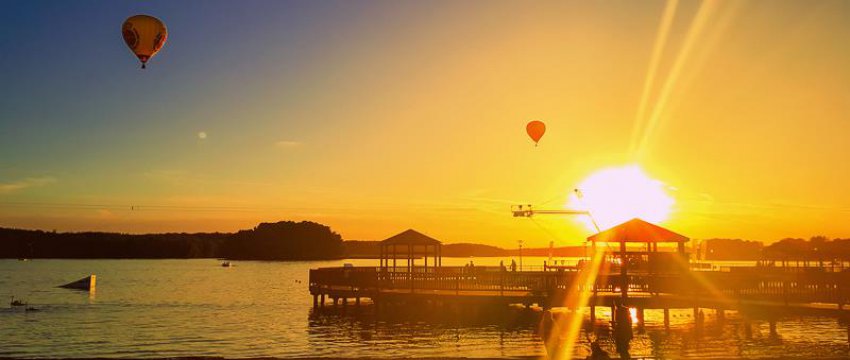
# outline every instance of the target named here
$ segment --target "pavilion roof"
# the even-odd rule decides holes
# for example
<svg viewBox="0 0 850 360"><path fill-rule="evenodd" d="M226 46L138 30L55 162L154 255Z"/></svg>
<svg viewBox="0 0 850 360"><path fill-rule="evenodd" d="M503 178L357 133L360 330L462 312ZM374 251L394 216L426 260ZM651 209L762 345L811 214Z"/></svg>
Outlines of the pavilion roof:
<svg viewBox="0 0 850 360"><path fill-rule="evenodd" d="M381 241L381 245L441 245L440 241L430 237L412 229L408 229L398 234Z"/></svg>
<svg viewBox="0 0 850 360"><path fill-rule="evenodd" d="M588 241L599 242L665 242L672 243L687 242L689 238L659 226L637 218L633 219L593 235L587 238Z"/></svg>

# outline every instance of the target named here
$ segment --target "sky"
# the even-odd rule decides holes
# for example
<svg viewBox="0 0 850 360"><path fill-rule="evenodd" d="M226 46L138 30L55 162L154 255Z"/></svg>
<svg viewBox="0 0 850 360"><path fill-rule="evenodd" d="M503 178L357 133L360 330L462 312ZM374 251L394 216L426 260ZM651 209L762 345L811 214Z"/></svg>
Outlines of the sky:
<svg viewBox="0 0 850 360"><path fill-rule="evenodd" d="M693 238L731 237L771 242L786 237L850 237L850 160L850 3L843 1L404 1L249 1L229 1L5 1L0 4L0 190L0 226L65 231L175 232L232 231L278 220L310 220L326 224L347 239L380 240L411 227L446 242L474 242L509 247L524 239L525 246L577 245L594 232L580 219L568 216L511 217L511 204L534 204L540 208L576 207L572 189L607 168L639 168L672 199L670 213L658 223ZM121 39L121 22L135 14L150 14L164 20L170 36L144 71ZM544 120L548 130L536 148L525 132L526 122Z"/></svg>

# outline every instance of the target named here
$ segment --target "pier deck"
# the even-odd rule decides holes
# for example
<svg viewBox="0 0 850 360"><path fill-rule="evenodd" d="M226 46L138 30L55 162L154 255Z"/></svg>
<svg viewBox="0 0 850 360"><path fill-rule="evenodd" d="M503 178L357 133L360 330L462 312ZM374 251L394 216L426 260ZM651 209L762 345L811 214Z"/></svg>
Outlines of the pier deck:
<svg viewBox="0 0 850 360"><path fill-rule="evenodd" d="M469 303L495 305L521 304L528 306L535 304L544 308L564 306L563 299L572 292L586 290L593 292L586 306L612 306L617 302L642 309L709 308L715 309L802 313L833 314L845 315L844 306L850 299L850 272L844 269L767 267L733 268L726 271L688 271L677 274L626 274L626 279L617 271L603 271L589 289L577 283L579 271L509 271L499 267L438 267L405 269L401 271L377 267L316 268L310 271L310 292L314 297L314 306L324 306L326 297L332 299L334 305L340 300L354 299L359 305L360 299L367 298L376 303ZM628 296L624 299L619 284L627 283Z"/></svg>

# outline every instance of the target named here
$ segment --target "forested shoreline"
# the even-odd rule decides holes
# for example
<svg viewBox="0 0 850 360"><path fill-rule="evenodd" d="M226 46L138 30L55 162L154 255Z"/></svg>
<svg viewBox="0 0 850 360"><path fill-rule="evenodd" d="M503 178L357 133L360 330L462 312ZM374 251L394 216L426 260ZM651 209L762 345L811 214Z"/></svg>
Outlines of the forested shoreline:
<svg viewBox="0 0 850 360"><path fill-rule="evenodd" d="M124 259L139 258L150 259L173 258L222 258L248 260L306 260L337 259L342 257L342 237L327 226L309 221L300 222L282 221L275 223L261 223L256 228L230 233L186 233L130 234L99 232L50 232L46 231L0 228L0 258L107 258Z"/></svg>
<svg viewBox="0 0 850 360"><path fill-rule="evenodd" d="M239 260L316 260L350 258L377 258L379 241L343 241L342 237L326 225L308 221L281 221L273 223L262 223L253 228L231 233L184 233L132 234L101 232L62 232L5 228L0 228L0 258L109 258L113 259L220 258ZM709 239L699 241L698 257L707 260L850 260L850 239L829 239L820 235L807 240L798 238L786 238L765 246L762 242L733 239ZM471 243L443 244L443 256L455 257L518 256L518 249ZM551 254L556 257L575 257L584 255L585 249L581 246L555 247ZM524 256L548 256L549 248L527 248L522 251Z"/></svg>

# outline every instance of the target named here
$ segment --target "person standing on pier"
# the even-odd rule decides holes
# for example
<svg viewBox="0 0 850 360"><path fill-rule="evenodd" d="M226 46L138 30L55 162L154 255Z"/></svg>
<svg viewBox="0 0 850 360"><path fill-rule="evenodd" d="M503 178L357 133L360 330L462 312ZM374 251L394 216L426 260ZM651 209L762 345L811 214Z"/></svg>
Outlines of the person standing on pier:
<svg viewBox="0 0 850 360"><path fill-rule="evenodd" d="M630 359L629 348L629 343L633 337L631 317L629 308L617 302L615 303L614 326L615 343L617 352L622 359Z"/></svg>

